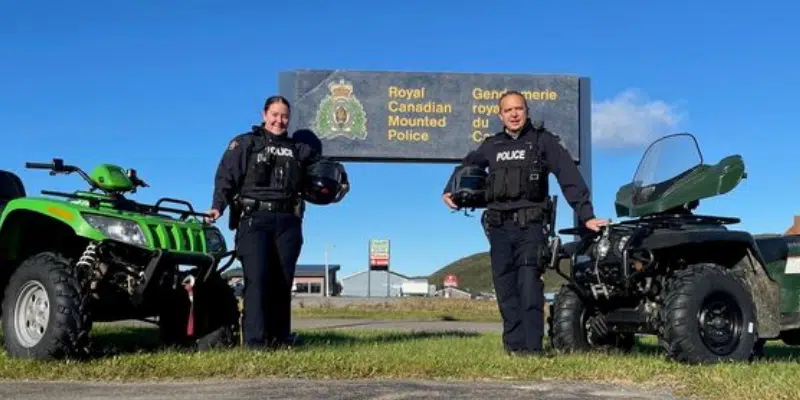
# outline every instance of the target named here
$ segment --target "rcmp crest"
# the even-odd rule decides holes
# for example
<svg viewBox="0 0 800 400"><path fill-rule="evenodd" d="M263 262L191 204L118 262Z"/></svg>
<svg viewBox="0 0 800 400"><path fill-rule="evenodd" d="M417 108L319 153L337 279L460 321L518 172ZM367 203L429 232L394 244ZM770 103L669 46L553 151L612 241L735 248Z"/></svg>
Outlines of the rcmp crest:
<svg viewBox="0 0 800 400"><path fill-rule="evenodd" d="M314 123L314 127L318 137L330 139L341 136L350 139L365 139L367 135L366 114L362 104L354 95L353 84L342 79L337 82L328 83L329 94L320 102Z"/></svg>

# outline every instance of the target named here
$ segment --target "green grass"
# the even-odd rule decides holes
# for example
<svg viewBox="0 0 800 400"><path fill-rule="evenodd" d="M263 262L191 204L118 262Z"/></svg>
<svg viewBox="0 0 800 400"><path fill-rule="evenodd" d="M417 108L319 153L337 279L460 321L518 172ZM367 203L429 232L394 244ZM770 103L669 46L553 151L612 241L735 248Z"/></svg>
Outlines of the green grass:
<svg viewBox="0 0 800 400"><path fill-rule="evenodd" d="M559 379L627 383L648 387L669 387L678 395L705 398L758 399L781 399L800 398L800 366L797 361L800 350L775 345L767 347L767 359L753 363L689 366L666 361L651 340L642 340L634 353L626 355L604 354L558 355L554 357L528 358L509 357L502 351L499 334L479 334L464 332L429 333L415 332L322 331L317 329L303 332L308 344L299 348L270 352L243 351L239 349L201 353L158 350L155 329L98 326L93 333L97 351L95 360L83 362L39 362L9 359L0 355L0 379L95 380L173 380L177 379L286 377L354 379L371 378L401 378L495 380L530 380Z"/></svg>

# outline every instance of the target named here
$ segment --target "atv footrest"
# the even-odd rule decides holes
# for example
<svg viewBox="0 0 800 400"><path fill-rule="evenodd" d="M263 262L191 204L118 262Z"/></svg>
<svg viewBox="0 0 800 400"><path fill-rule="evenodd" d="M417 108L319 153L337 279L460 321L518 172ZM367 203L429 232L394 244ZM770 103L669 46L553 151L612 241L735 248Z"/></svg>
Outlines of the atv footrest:
<svg viewBox="0 0 800 400"><path fill-rule="evenodd" d="M605 315L605 321L611 328L615 332L639 332L647 325L648 321L647 317L639 308L620 308L615 310L614 310Z"/></svg>

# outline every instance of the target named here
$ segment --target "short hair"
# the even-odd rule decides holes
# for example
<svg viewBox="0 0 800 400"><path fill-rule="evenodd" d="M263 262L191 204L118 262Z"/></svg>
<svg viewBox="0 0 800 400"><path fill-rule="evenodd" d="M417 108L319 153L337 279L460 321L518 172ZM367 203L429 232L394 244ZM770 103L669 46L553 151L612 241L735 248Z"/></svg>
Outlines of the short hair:
<svg viewBox="0 0 800 400"><path fill-rule="evenodd" d="M267 111L272 104L277 103L281 103L286 105L290 112L291 110L291 106L289 100L284 97L279 95L275 95L267 98L264 104L263 111Z"/></svg>
<svg viewBox="0 0 800 400"><path fill-rule="evenodd" d="M504 98L505 98L511 95L516 95L522 98L525 105L525 108L527 112L528 108L527 100L524 95L520 92L515 90L510 90L501 95L499 99L498 100L498 106L500 111L502 111L501 104Z"/></svg>

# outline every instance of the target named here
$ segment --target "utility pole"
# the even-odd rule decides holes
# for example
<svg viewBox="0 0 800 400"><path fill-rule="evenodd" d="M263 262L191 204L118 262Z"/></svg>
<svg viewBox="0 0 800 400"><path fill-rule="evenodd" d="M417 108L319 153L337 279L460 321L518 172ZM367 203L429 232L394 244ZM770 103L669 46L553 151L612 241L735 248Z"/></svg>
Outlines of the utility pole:
<svg viewBox="0 0 800 400"><path fill-rule="evenodd" d="M325 297L329 297L329 268L328 249L328 245L326 241L325 245L324 254L325 273L324 280L324 295Z"/></svg>

